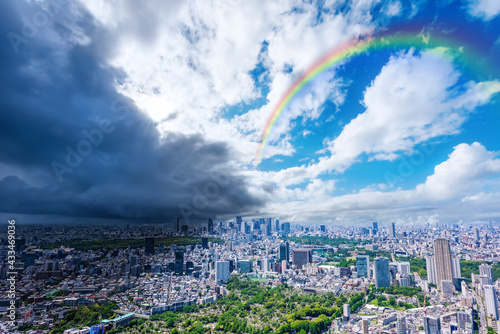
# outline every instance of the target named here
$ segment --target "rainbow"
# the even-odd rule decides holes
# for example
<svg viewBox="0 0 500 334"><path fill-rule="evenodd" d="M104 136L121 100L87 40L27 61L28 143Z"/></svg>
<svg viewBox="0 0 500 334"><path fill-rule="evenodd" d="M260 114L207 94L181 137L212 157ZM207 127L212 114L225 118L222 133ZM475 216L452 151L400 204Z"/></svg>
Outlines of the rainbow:
<svg viewBox="0 0 500 334"><path fill-rule="evenodd" d="M474 50L467 50L456 41L449 38L443 38L436 35L431 37L430 35L418 34L397 33L390 35L385 35L377 37L370 37L351 40L341 45L334 48L319 59L300 75L287 90L276 105L267 121L262 134L255 161L257 165L261 162L265 148L274 125L287 106L297 94L300 91L310 82L320 74L348 59L368 52L383 49L392 49L410 48L427 49L443 57L450 57L455 61L466 62L466 59L480 59L476 54L472 54ZM479 63L470 62L466 65L473 67L481 66Z"/></svg>

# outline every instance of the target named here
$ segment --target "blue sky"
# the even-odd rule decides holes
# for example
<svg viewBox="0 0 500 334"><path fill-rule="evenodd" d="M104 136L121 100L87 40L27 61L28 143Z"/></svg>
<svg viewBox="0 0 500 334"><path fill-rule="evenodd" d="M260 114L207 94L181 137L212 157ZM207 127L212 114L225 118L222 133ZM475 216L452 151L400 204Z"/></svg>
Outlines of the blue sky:
<svg viewBox="0 0 500 334"><path fill-rule="evenodd" d="M248 218L270 216L293 222L354 223L399 221L409 223L499 221L500 143L498 139L500 91L500 4L495 0L430 1L364 0L340 1L221 1L149 2L88 0L74 3L37 1L11 1L4 4L2 34L7 37L2 53L5 74L1 82L9 97L2 101L3 147L0 157L1 213L125 219L169 220L178 214L186 220L231 219L237 214ZM294 80L325 53L348 41L389 31L438 35L476 53L464 63L455 58L439 56L431 50L408 48L375 51L349 59L316 77L288 105L273 128L260 165L255 162L262 131L274 107ZM103 120L113 126L73 167L67 160L69 150L77 151L91 129L101 129ZM126 101L127 116L122 117L115 113L117 101Z"/></svg>

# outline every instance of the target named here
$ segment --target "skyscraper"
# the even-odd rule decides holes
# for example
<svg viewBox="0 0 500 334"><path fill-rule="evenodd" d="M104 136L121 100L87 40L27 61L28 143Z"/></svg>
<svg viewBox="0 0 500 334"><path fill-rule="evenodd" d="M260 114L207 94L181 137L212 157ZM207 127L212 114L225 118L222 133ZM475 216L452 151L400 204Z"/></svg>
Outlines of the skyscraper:
<svg viewBox="0 0 500 334"><path fill-rule="evenodd" d="M146 239L145 237L145 254L154 254L155 244L155 238L151 237L147 237Z"/></svg>
<svg viewBox="0 0 500 334"><path fill-rule="evenodd" d="M206 237L202 237L202 249L209 249L208 242L208 238Z"/></svg>
<svg viewBox="0 0 500 334"><path fill-rule="evenodd" d="M367 319L363 319L362 322L362 333L365 334L369 334L369 321Z"/></svg>
<svg viewBox="0 0 500 334"><path fill-rule="evenodd" d="M208 218L207 223L207 230L209 235L212 235L214 231L214 229L213 222L211 218Z"/></svg>
<svg viewBox="0 0 500 334"><path fill-rule="evenodd" d="M395 224L393 221L389 226L389 237L394 238L396 237L395 228Z"/></svg>
<svg viewBox="0 0 500 334"><path fill-rule="evenodd" d="M363 277L370 278L370 263L369 256L367 255L358 255L356 258L356 265L357 269L358 277Z"/></svg>
<svg viewBox="0 0 500 334"><path fill-rule="evenodd" d="M279 232L280 230L280 226L279 219L275 219L275 232Z"/></svg>
<svg viewBox="0 0 500 334"><path fill-rule="evenodd" d="M184 270L184 249L179 249L175 252L174 271L178 274L182 274Z"/></svg>
<svg viewBox="0 0 500 334"><path fill-rule="evenodd" d="M289 260L289 243L287 242L282 244L281 244L279 248L279 258L280 262L285 260L286 261L288 262Z"/></svg>
<svg viewBox="0 0 500 334"><path fill-rule="evenodd" d="M295 249L297 250L293 250L292 259L294 265L297 265L297 268L300 269L305 265L312 262L312 253L310 249Z"/></svg>
<svg viewBox="0 0 500 334"><path fill-rule="evenodd" d="M499 320L498 304L498 300L495 288L491 285L485 285L484 288L484 296L487 316L492 318L494 320Z"/></svg>
<svg viewBox="0 0 500 334"><path fill-rule="evenodd" d="M284 222L282 226L282 231L286 234L290 233L290 223L288 222Z"/></svg>
<svg viewBox="0 0 500 334"><path fill-rule="evenodd" d="M174 218L174 233L179 233L181 229L180 224L179 218L180 217L176 216Z"/></svg>
<svg viewBox="0 0 500 334"><path fill-rule="evenodd" d="M343 304L343 321L346 322L350 320L350 313L351 309L349 304Z"/></svg>
<svg viewBox="0 0 500 334"><path fill-rule="evenodd" d="M216 264L216 280L218 281L222 281L227 282L229 279L229 262L227 261L217 261Z"/></svg>
<svg viewBox="0 0 500 334"><path fill-rule="evenodd" d="M452 257L452 270L453 278L460 278L461 276L461 272L460 259L456 257Z"/></svg>
<svg viewBox="0 0 500 334"><path fill-rule="evenodd" d="M397 319L397 334L405 334L407 333L406 326L406 319L404 316Z"/></svg>
<svg viewBox="0 0 500 334"><path fill-rule="evenodd" d="M378 222L372 222L373 235L374 233L375 235L378 231Z"/></svg>
<svg viewBox="0 0 500 334"><path fill-rule="evenodd" d="M453 272L451 258L449 242L447 239L439 238L434 240L435 265L437 282L438 288L442 291L441 280L453 281Z"/></svg>
<svg viewBox="0 0 500 334"><path fill-rule="evenodd" d="M479 232L478 228L476 227L474 227L473 232L474 239L477 241L480 239Z"/></svg>
<svg viewBox="0 0 500 334"><path fill-rule="evenodd" d="M410 263L408 262L398 262L397 265L397 269L400 274L405 275L409 275L411 274Z"/></svg>
<svg viewBox="0 0 500 334"><path fill-rule="evenodd" d="M321 232L326 232L326 226L324 225L320 225L320 228Z"/></svg>
<svg viewBox="0 0 500 334"><path fill-rule="evenodd" d="M374 269L375 283L377 288L384 287L389 287L391 283L391 281L389 269L389 260L386 258L382 257L378 257L374 259Z"/></svg>
<svg viewBox="0 0 500 334"><path fill-rule="evenodd" d="M426 317L424 319L424 328L425 334L441 334L441 325L440 318L436 318Z"/></svg>
<svg viewBox="0 0 500 334"><path fill-rule="evenodd" d="M426 257L426 266L428 282L430 283L437 284L437 279L436 275L435 262L434 257L428 256L430 257Z"/></svg>
<svg viewBox="0 0 500 334"><path fill-rule="evenodd" d="M484 263L479 266L480 275L484 276L488 276L489 280L489 284L487 285L492 285L494 280L492 266Z"/></svg>

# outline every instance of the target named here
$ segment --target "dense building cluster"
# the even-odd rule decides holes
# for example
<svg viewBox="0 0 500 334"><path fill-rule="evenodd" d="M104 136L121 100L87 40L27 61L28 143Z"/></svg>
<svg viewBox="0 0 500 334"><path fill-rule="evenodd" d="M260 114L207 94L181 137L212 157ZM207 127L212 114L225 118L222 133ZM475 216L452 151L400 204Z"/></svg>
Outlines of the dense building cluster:
<svg viewBox="0 0 500 334"><path fill-rule="evenodd" d="M19 227L16 245L16 326L7 325L8 286L2 283L0 294L0 310L3 314L1 330L15 332L20 328L40 328L47 332L56 326L72 308L94 305L115 305L118 317L98 320L91 326L80 329L68 329L66 333L96 333L118 327L138 318L147 319L151 316L169 311L176 312L190 306L214 303L228 293L225 286L231 276L237 275L261 280L272 287L285 283L298 291L320 294L332 292L338 295L366 294L364 298L343 306L341 316L333 321L328 331L342 333L472 333L476 330L486 334L486 328L499 329L499 303L500 279L493 274L500 257L499 228L492 225L474 227L454 225L399 226L394 223L384 225L374 222L364 226L296 225L269 218L247 221L238 216L234 221L226 222L208 220L206 224L182 225L177 217L172 224L90 227L73 226ZM7 262L7 247L4 238L0 256L0 279L4 282L10 271ZM84 238L91 249L81 249L73 243ZM137 243L127 246L107 247L123 240L125 244L131 240ZM478 271L470 273L462 264L473 265Z"/></svg>

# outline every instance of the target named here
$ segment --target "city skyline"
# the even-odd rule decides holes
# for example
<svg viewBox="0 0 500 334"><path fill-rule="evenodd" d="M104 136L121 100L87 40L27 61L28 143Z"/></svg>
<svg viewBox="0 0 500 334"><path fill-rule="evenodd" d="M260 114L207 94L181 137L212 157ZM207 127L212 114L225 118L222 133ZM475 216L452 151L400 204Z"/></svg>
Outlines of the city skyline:
<svg viewBox="0 0 500 334"><path fill-rule="evenodd" d="M226 220L236 216L275 217L295 223L354 224L369 221L469 223L499 221L500 144L497 139L500 80L500 20L498 4L486 1L396 1L308 2L294 1L246 3L229 0L174 2L150 1L143 3L127 1L112 5L104 1L7 1L2 4L2 85L5 95L0 104L1 141L0 164L0 217L29 222L112 220L163 221L175 218L201 223L208 218Z"/></svg>

